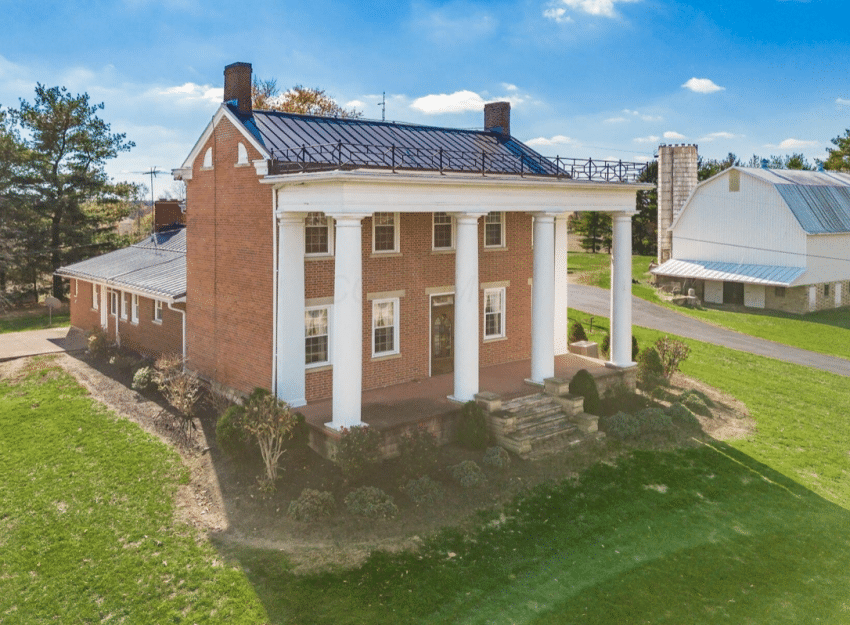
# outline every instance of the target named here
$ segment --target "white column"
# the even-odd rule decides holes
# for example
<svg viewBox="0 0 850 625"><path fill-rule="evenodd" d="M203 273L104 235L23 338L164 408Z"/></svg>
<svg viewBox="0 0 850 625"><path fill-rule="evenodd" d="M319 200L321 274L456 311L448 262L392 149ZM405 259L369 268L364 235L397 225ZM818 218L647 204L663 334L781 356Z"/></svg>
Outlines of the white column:
<svg viewBox="0 0 850 625"><path fill-rule="evenodd" d="M615 367L629 367L635 365L631 357L632 333L632 296L631 283L632 279L631 236L631 213L616 213L612 215L613 225L611 293L610 325L611 331L610 361L606 364Z"/></svg>
<svg viewBox="0 0 850 625"><path fill-rule="evenodd" d="M278 219L279 237L278 249L277 328L277 396L292 406L302 406L306 404L305 363L305 326L304 319L305 297L305 272L304 257L305 249L303 213L282 213Z"/></svg>
<svg viewBox="0 0 850 625"><path fill-rule="evenodd" d="M326 425L337 430L362 425L361 416L363 355L362 268L362 243L361 220L368 215L360 214L337 214L332 216L336 221L334 294L333 316L331 330L332 357L334 363L332 397L332 422Z"/></svg>
<svg viewBox="0 0 850 625"><path fill-rule="evenodd" d="M478 240L478 220L484 213L456 213L455 296L454 353L454 392L450 399L462 402L473 400L475 395L479 392L479 341L481 325L478 258L479 251Z"/></svg>
<svg viewBox="0 0 850 625"><path fill-rule="evenodd" d="M555 219L552 213L535 213L534 218L534 231L531 348L531 381L541 385L546 378L554 377L555 271Z"/></svg>
<svg viewBox="0 0 850 625"><path fill-rule="evenodd" d="M559 214L555 220L555 255L554 336L554 355L568 354L568 316L567 312L568 304L568 237L567 218L565 214Z"/></svg>
<svg viewBox="0 0 850 625"><path fill-rule="evenodd" d="M101 322L101 326L104 331L108 331L108 307L109 303L108 298L107 288L105 284L100 284L100 304Z"/></svg>

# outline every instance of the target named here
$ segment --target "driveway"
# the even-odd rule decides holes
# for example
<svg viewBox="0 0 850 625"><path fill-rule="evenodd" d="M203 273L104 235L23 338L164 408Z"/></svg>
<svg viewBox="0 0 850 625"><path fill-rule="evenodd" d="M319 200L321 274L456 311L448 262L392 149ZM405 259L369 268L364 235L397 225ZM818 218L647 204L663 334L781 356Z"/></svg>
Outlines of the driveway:
<svg viewBox="0 0 850 625"><path fill-rule="evenodd" d="M70 352L85 349L86 345L85 337L82 332L67 327L61 327L0 334L0 362L28 356L69 351Z"/></svg>
<svg viewBox="0 0 850 625"><path fill-rule="evenodd" d="M632 297L632 321L634 325L657 330L722 346L737 350L823 370L840 375L850 377L850 360L818 353L781 344L712 325L635 297ZM608 317L610 305L610 291L601 288L571 283L568 287L568 306L593 315Z"/></svg>

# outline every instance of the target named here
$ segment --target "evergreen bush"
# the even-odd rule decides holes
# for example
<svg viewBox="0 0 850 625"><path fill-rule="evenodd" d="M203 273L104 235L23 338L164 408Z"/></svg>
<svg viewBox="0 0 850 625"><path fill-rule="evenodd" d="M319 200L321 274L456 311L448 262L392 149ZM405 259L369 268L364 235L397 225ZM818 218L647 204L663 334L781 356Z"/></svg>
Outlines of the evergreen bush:
<svg viewBox="0 0 850 625"><path fill-rule="evenodd" d="M495 446L487 449L483 457L482 462L484 464L499 469L506 469L510 466L511 460L509 453L503 448L499 446Z"/></svg>
<svg viewBox="0 0 850 625"><path fill-rule="evenodd" d="M668 407L665 411L671 418L674 423L682 427L689 429L701 429L701 425L699 421L695 416L685 405L677 402Z"/></svg>
<svg viewBox="0 0 850 625"><path fill-rule="evenodd" d="M467 460L448 468L452 478L465 488L477 488L482 487L486 484L487 478L483 471L477 463L471 460Z"/></svg>
<svg viewBox="0 0 850 625"><path fill-rule="evenodd" d="M90 332L87 341L87 350L90 355L98 359L106 357L110 350L110 344L107 336L101 327L97 327Z"/></svg>
<svg viewBox="0 0 850 625"><path fill-rule="evenodd" d="M672 427L672 418L663 409L657 408L648 408L639 412L635 415L639 424L641 434L652 434L669 433Z"/></svg>
<svg viewBox="0 0 850 625"><path fill-rule="evenodd" d="M693 413L708 417L712 416L709 407L714 404L710 399L700 392L693 390L688 390L680 396L679 401Z"/></svg>
<svg viewBox="0 0 850 625"><path fill-rule="evenodd" d="M582 324L578 321L574 321L570 327L569 334L569 342L571 343L588 340L585 330Z"/></svg>
<svg viewBox="0 0 850 625"><path fill-rule="evenodd" d="M335 506L335 502L332 493L325 491L320 491L312 489L304 489L299 497L290 503L287 513L289 517L299 521L312 521L324 517L330 517L333 513Z"/></svg>
<svg viewBox="0 0 850 625"><path fill-rule="evenodd" d="M398 512L398 508L394 503L392 497L377 487L363 486L349 493L345 499L345 504L349 512L356 515L374 519L382 518L387 519L393 518Z"/></svg>
<svg viewBox="0 0 850 625"><path fill-rule="evenodd" d="M357 482L368 476L382 460L381 449L383 437L376 429L366 426L355 426L351 428L342 428L336 456L336 461L340 468L345 479L350 482Z"/></svg>
<svg viewBox="0 0 850 625"><path fill-rule="evenodd" d="M156 386L156 379L155 371L149 366L142 366L137 369L133 376L132 387L135 390L142 392L153 390Z"/></svg>
<svg viewBox="0 0 850 625"><path fill-rule="evenodd" d="M602 341L600 348L602 354L606 357L610 358L610 344L611 340L610 333L606 333ZM636 336L632 335L632 350L631 357L634 362L637 358L639 353L639 344Z"/></svg>
<svg viewBox="0 0 850 625"><path fill-rule="evenodd" d="M609 436L617 439L624 440L632 439L638 437L641 431L639 420L632 414L620 411L612 415L601 416L597 424Z"/></svg>
<svg viewBox="0 0 850 625"><path fill-rule="evenodd" d="M592 376L587 370L581 369L575 375L570 382L569 387L569 393L573 395L578 395L584 397L584 412L591 414L598 415L600 411L600 399L595 379Z"/></svg>
<svg viewBox="0 0 850 625"><path fill-rule="evenodd" d="M239 405L233 405L224 412L218 419L216 423L216 440L220 450L226 455L232 458L241 458L249 455L251 446L251 440L244 426L244 407Z"/></svg>
<svg viewBox="0 0 850 625"><path fill-rule="evenodd" d="M456 442L462 447L469 449L482 450L486 448L489 440L489 435L486 418L482 409L475 401L468 401L463 405L456 429Z"/></svg>
<svg viewBox="0 0 850 625"><path fill-rule="evenodd" d="M427 475L415 480L409 480L402 490L414 503L421 505L431 505L441 500L444 496L444 492L440 484Z"/></svg>
<svg viewBox="0 0 850 625"><path fill-rule="evenodd" d="M433 434L423 427L416 427L412 432L401 437L398 444L399 450L399 462L401 471L406 475L412 477L418 477L426 475L434 469L437 463L438 453L437 439Z"/></svg>

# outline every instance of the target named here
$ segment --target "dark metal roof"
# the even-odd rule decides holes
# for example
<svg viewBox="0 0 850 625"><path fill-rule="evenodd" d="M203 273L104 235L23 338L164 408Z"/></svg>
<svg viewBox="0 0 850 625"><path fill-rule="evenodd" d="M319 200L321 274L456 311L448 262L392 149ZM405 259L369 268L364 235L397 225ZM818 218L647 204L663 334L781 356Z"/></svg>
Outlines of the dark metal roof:
<svg viewBox="0 0 850 625"><path fill-rule="evenodd" d="M103 283L120 288L125 288L158 297L172 300L184 297L186 293L186 243L185 228L173 231L155 234L136 244L58 269L55 273L62 276Z"/></svg>
<svg viewBox="0 0 850 625"><path fill-rule="evenodd" d="M246 128L266 149L272 156L271 174L327 169L378 168L397 170L414 170L555 176L574 179L613 182L635 182L646 164L559 158L549 159L512 137L493 131L457 129L351 118L327 117L258 110L250 116L239 115L235 109L230 108Z"/></svg>

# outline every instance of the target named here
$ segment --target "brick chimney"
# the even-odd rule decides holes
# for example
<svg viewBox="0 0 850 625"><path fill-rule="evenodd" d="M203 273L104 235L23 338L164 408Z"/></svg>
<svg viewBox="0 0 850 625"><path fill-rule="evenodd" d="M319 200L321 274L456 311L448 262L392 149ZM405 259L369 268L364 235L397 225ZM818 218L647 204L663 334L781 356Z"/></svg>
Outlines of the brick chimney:
<svg viewBox="0 0 850 625"><path fill-rule="evenodd" d="M668 229L681 211L684 204L698 183L698 149L696 145L660 145L658 152L658 262L663 263L672 257L672 235Z"/></svg>
<svg viewBox="0 0 850 625"><path fill-rule="evenodd" d="M185 216L178 200L156 200L154 208L154 228L155 232L165 232L179 228L185 225Z"/></svg>
<svg viewBox="0 0 850 625"><path fill-rule="evenodd" d="M497 132L506 137L510 136L510 102L493 102L485 104L484 111L484 124L485 130Z"/></svg>
<svg viewBox="0 0 850 625"><path fill-rule="evenodd" d="M224 102L236 101L238 113L249 115L252 113L252 100L251 96L252 88L252 64L243 62L236 62L225 67L224 72Z"/></svg>

